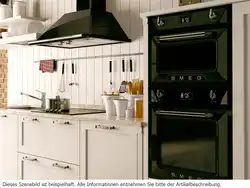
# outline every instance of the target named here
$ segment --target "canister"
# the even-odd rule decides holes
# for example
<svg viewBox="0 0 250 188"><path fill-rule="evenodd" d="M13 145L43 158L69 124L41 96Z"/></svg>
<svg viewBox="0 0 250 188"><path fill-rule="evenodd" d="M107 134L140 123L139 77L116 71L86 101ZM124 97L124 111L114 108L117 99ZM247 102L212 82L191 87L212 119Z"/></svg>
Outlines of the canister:
<svg viewBox="0 0 250 188"><path fill-rule="evenodd" d="M20 16L26 16L26 3L20 0L16 1L14 1L13 8L13 17Z"/></svg>
<svg viewBox="0 0 250 188"><path fill-rule="evenodd" d="M143 99L137 99L139 98L135 99L135 105L134 109L135 113L135 118L143 118Z"/></svg>

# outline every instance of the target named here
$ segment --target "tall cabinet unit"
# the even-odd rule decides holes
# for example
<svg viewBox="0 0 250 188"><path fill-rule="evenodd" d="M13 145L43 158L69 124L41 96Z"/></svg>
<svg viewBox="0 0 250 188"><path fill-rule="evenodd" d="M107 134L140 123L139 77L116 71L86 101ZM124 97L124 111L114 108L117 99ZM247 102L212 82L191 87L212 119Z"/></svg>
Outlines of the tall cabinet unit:
<svg viewBox="0 0 250 188"><path fill-rule="evenodd" d="M17 180L17 130L18 116L9 114L0 113L0 180Z"/></svg>

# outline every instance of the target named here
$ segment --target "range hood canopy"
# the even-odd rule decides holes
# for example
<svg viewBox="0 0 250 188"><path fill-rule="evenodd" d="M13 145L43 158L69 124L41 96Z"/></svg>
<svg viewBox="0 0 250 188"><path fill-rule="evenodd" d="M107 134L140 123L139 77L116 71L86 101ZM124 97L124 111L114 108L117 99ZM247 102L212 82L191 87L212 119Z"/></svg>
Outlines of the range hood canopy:
<svg viewBox="0 0 250 188"><path fill-rule="evenodd" d="M121 27L111 12L106 12L106 0L77 0L77 11L65 14L54 24L44 33L36 40L28 43L30 45L37 45L53 47L62 48L77 48L91 46L103 45L119 43L127 42L131 42L131 41Z"/></svg>

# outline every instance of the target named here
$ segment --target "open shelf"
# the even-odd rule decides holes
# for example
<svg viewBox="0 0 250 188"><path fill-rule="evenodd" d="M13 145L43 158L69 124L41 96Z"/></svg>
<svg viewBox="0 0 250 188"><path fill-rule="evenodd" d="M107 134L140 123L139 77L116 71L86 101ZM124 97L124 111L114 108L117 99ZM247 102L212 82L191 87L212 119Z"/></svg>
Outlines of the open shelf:
<svg viewBox="0 0 250 188"><path fill-rule="evenodd" d="M17 17L12 17L2 20L0 20L0 28L7 28L11 25L16 24L23 24L33 21L38 21L42 22L46 20L44 20L39 18L26 17L22 16L15 16Z"/></svg>
<svg viewBox="0 0 250 188"><path fill-rule="evenodd" d="M0 39L0 45L3 44L12 44L25 45L29 44L27 43L31 41L37 40L38 37L42 35L38 33L30 33L32 34L19 35L21 36L8 37L4 39Z"/></svg>

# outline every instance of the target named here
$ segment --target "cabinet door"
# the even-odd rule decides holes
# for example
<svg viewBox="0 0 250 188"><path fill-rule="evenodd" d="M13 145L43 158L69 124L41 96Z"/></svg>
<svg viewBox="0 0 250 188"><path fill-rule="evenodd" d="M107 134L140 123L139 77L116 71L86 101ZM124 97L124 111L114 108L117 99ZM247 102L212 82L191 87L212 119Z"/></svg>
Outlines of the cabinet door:
<svg viewBox="0 0 250 188"><path fill-rule="evenodd" d="M250 118L249 114L250 106L250 89L249 85L250 81L250 74L249 76L250 68L250 1L245 1L247 2L242 2L233 4L233 65L233 179L250 179L250 168L249 164L250 158L250 150L245 148L249 148L250 144L250 139L248 139L250 135Z"/></svg>
<svg viewBox="0 0 250 188"><path fill-rule="evenodd" d="M110 125L102 124L91 122L82 122L80 127L81 131L80 156L80 173L81 179L142 179L142 144L141 127L134 127L130 126L126 127L120 127L116 125Z"/></svg>
<svg viewBox="0 0 250 188"><path fill-rule="evenodd" d="M51 118L47 118L27 116L21 116L19 123L19 146L18 150L21 152L30 154L61 161L74 164L79 165L79 121L68 120Z"/></svg>
<svg viewBox="0 0 250 188"><path fill-rule="evenodd" d="M23 180L75 180L79 179L79 166L60 162L43 158L41 157L33 156L19 153L18 156L18 168L19 166L18 175L18 179Z"/></svg>
<svg viewBox="0 0 250 188"><path fill-rule="evenodd" d="M17 180L17 135L18 117L15 115L4 114L0 114L0 180Z"/></svg>

